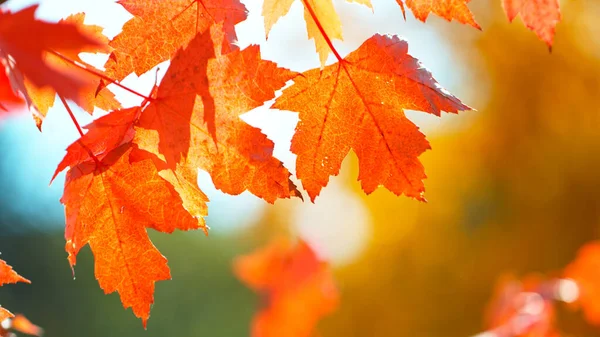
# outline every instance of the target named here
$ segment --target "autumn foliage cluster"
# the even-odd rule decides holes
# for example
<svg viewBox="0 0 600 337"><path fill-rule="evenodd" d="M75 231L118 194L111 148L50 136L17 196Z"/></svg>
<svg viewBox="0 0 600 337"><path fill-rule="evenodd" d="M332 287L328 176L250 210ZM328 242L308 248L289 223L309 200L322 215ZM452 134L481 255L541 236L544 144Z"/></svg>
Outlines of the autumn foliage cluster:
<svg viewBox="0 0 600 337"><path fill-rule="evenodd" d="M313 203L332 176L338 175L343 160L352 149L358 157L360 185L367 195L382 186L395 194L425 201L425 170L418 157L431 147L424 135L403 113L407 109L440 116L441 112L455 113L472 109L440 86L428 70L409 54L408 43L396 36L375 34L344 58L335 48L335 41L342 39L342 25L331 0L302 0L307 31L322 67L298 73L261 58L260 47L253 45L241 50L236 44L235 25L245 20L248 12L239 0L124 0L118 1L133 17L112 40L103 35L101 27L84 24L85 13L74 14L54 24L35 19L36 5L17 12L0 9L0 59L5 70L0 72L0 117L28 106L39 130L57 100L65 107L81 137L69 146L53 177L66 170L63 202L66 216L65 247L72 267L81 248L88 244L95 257L95 276L105 293L118 292L123 304L146 324L153 301L155 282L172 278L166 259L154 246L147 235L148 227L167 234L177 230L209 230L205 224L208 198L197 186L198 168L208 172L218 190L235 195L248 191L270 203L282 198L303 198L304 191ZM292 243L282 239L253 254L238 259L233 269L242 281L268 299L264 309L256 315L252 330L253 336L310 336L319 318L334 311L340 299L329 268L305 242ZM591 323L600 323L600 307L586 295L600 290L595 288L600 276L589 272L590 256L599 255L598 245L589 245L561 276L550 280L530 279L503 283L490 310L490 329L498 336L555 336L553 325L555 302L578 302ZM299 120L290 149L297 157L295 174L302 188L293 184L289 170L273 155L274 144L260 130L244 122L239 116L274 99L270 108L298 112ZM501 0L509 21L518 16L551 49L560 15L558 0ZM423 22L431 14L482 29L467 6L469 0L396 0L404 13L408 9ZM149 93L141 93L120 83L130 73L142 75L168 59L171 63L164 77ZM294 0L265 0L262 12L266 34L287 14ZM91 114L96 108L110 112L82 129L71 110L72 102ZM110 90L116 86L144 99L141 105L123 107ZM79 56L81 52L110 54L102 70L84 62ZM2 261L1 283L27 282ZM354 0L360 5L374 9L370 0ZM13 314L0 308L0 321ZM326 63L331 53L337 62Z"/></svg>

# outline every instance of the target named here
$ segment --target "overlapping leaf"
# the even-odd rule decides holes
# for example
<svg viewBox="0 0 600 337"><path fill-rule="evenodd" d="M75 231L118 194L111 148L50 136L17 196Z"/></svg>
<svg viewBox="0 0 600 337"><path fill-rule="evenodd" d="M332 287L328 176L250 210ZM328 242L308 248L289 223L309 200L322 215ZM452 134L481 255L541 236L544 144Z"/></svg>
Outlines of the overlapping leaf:
<svg viewBox="0 0 600 337"><path fill-rule="evenodd" d="M251 288L258 292L266 298L264 307L255 315L252 325L251 337L278 337L282 336L311 337L319 319L333 312L338 306L339 296L328 264L320 261L309 245L302 241L294 245L284 239L275 241L268 246L246 256L239 257L235 262L234 269L238 277Z"/></svg>
<svg viewBox="0 0 600 337"><path fill-rule="evenodd" d="M25 102L14 90L7 75L5 71L0 70L0 117L10 114L13 110L17 110L23 107Z"/></svg>
<svg viewBox="0 0 600 337"><path fill-rule="evenodd" d="M67 224L65 235L67 241L66 247L71 265L75 265L77 252L85 245L89 243L95 258L95 273L101 287L107 293L118 291L125 308L131 307L135 315L141 318L145 326L149 316L150 308L153 301L154 285L156 281L171 279L166 260L149 240L146 228L151 228L161 232L172 233L175 229L188 230L201 228L205 225L203 219L192 217L184 207L181 198L172 185L160 176L152 160L129 143L116 148L101 159L85 161L71 168L67 173L64 196L61 200L65 205Z"/></svg>
<svg viewBox="0 0 600 337"><path fill-rule="evenodd" d="M45 61L63 72L76 74L80 78L84 80L85 86L80 91L81 100L77 103L87 112L92 114L95 107L108 111L120 108L120 103L115 99L114 94L105 87L98 89L97 77L92 74L74 66L51 54L45 54ZM71 60L79 62L89 68L94 69L93 67L79 58L79 52L85 52L92 53L105 52L109 39L102 34L103 28L98 26L84 24L85 14L80 13L69 16L58 23L71 24L87 36L92 37L97 41L101 42L102 46L85 46L79 50L65 50L62 55ZM38 112L34 117L39 128L40 127L49 110L55 103L56 92L53 87L48 87L38 88L25 77L25 87L27 91L27 95Z"/></svg>
<svg viewBox="0 0 600 337"><path fill-rule="evenodd" d="M161 1L143 0L120 0L119 3L134 17L124 25L123 31L112 40L109 45L115 49L105 66L107 75L116 80L120 80L133 72L140 75L160 63L173 57L177 50L185 46L198 34L208 31L213 24L222 25L227 38L223 41L224 50L235 49L232 44L236 38L234 25L244 20L247 16L245 7L237 0L167 0Z"/></svg>
<svg viewBox="0 0 600 337"><path fill-rule="evenodd" d="M555 27L561 19L561 15L558 0L502 0L502 4L509 20L512 22L517 15L520 15L527 28L531 30L543 41L550 47L552 47L555 31Z"/></svg>
<svg viewBox="0 0 600 337"><path fill-rule="evenodd" d="M141 109L137 107L114 111L107 115L97 119L92 123L85 127L88 131L86 134L67 148L67 154L59 164L52 178L52 180L61 172L68 167L74 167L86 161L97 160L101 160L113 150L122 145L131 142L134 136L134 131L133 126L139 116Z"/></svg>
<svg viewBox="0 0 600 337"><path fill-rule="evenodd" d="M68 54L77 54L82 51L98 50L107 50L103 41L82 31L74 24L64 22L58 23L47 23L33 18L37 6L32 6L15 13L7 11L0 11L0 45L1 57L10 69L9 74L12 84L28 98L28 91L25 87L25 79L38 89L51 89L65 98L70 99L81 105L85 105L84 89L90 86L90 79L82 76L80 70L68 70L56 67L56 63L47 59L52 53Z"/></svg>
<svg viewBox="0 0 600 337"><path fill-rule="evenodd" d="M239 115L261 105L266 101L274 97L274 91L282 87L296 73L278 67L272 62L261 60L258 46L252 46L243 50L215 56L209 32L192 39L187 48L178 52L157 91L157 95L143 112L137 125L135 142L141 147L165 159L169 167L195 184L197 167L209 172L216 187L229 194L239 194L246 190L270 202L300 194L289 179L290 174L272 154L274 144L259 130L241 121Z"/></svg>
<svg viewBox="0 0 600 337"><path fill-rule="evenodd" d="M274 108L299 112L300 120L292 141L292 152L298 155L296 167L297 175L313 201L329 180L329 176L338 174L343 159L352 148L359 158L359 178L366 193L371 193L381 184L397 195L404 194L422 201L424 188L422 180L426 177L418 156L430 147L424 136L404 114L405 109L419 110L439 116L441 111L454 112L471 109L442 88L420 64L416 59L408 55L408 46L406 42L391 36L375 35L341 61L322 70L312 70L294 78L294 84L285 90L275 103Z"/></svg>

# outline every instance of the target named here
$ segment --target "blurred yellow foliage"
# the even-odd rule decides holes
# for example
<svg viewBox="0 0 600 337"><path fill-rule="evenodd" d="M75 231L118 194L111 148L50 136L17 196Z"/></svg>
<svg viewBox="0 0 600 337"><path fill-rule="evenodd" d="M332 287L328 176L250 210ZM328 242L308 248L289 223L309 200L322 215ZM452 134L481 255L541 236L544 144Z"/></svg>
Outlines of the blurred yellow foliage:
<svg viewBox="0 0 600 337"><path fill-rule="evenodd" d="M445 31L444 37L456 41L456 51L473 76L465 81L464 92L482 93L478 102L465 102L478 108L479 112L466 112L460 116L469 119L469 125L459 130L428 137L434 149L421 156L428 175L426 182L428 204L391 194L382 188L369 196L364 196L355 180L358 174L355 156L350 159L352 171L346 180L367 206L372 215L373 237L366 252L352 264L338 270L338 282L342 293L341 310L323 323L323 336L368 337L380 336L459 337L471 336L483 330L484 309L498 277L507 271L521 275L528 272L556 273L570 261L583 243L596 238L600 215L600 200L597 196L600 189L600 48L598 41L600 6L589 1L563 2L564 21L560 23L552 53L518 22L509 24L497 3L489 1L490 7L475 8L495 13L474 41L461 41L459 34L453 34L456 25L443 23L438 26ZM578 315L569 314L559 323L582 336L600 335L600 329L583 328Z"/></svg>

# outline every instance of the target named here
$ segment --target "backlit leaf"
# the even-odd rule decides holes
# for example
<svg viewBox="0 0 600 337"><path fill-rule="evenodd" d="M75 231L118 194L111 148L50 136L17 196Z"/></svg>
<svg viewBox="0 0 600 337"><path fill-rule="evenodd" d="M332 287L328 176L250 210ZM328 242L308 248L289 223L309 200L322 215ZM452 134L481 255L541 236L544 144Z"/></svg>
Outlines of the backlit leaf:
<svg viewBox="0 0 600 337"><path fill-rule="evenodd" d="M341 61L322 70L314 69L294 78L294 85L284 90L273 106L274 108L299 112L300 120L292 141L292 152L298 155L296 166L297 175L313 201L329 180L329 176L338 174L342 161L351 149L355 151L359 160L359 178L366 193L372 193L380 184L398 195L403 194L424 201L424 169L417 157L431 146L418 128L404 114L405 109L418 110L439 116L441 111L454 112L471 109L440 86L417 60L409 55L407 43L394 36L375 35Z"/></svg>

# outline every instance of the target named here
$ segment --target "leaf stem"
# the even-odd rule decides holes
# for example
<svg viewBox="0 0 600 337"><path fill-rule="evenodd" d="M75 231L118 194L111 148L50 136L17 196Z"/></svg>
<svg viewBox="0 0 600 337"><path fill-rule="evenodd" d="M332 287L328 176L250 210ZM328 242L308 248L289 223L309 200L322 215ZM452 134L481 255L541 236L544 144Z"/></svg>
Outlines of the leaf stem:
<svg viewBox="0 0 600 337"><path fill-rule="evenodd" d="M81 127L75 117L72 111L66 101L62 96L63 95L58 95L62 103L65 107L69 115L75 126L81 137L85 136L84 135L84 134Z"/></svg>
<svg viewBox="0 0 600 337"><path fill-rule="evenodd" d="M305 7L308 11L312 18L315 22L320 32L333 53L340 63L342 63L343 59L339 54L333 45L332 41L331 40L325 31L312 7L311 6L308 1L309 0L302 0L303 3Z"/></svg>
<svg viewBox="0 0 600 337"><path fill-rule="evenodd" d="M70 59L53 50L49 52L58 57L64 61L77 67L100 78L109 82L123 89L148 101L152 101L153 99L134 90L128 87L123 85L117 81L93 69L88 68L88 67Z"/></svg>
<svg viewBox="0 0 600 337"><path fill-rule="evenodd" d="M77 141L88 153L88 154L94 161L97 165L101 165L99 160L91 150L83 143L82 138L84 135L83 131L81 127L73 113L71 109L62 95L58 95L62 103L66 109L77 130L81 136Z"/></svg>

